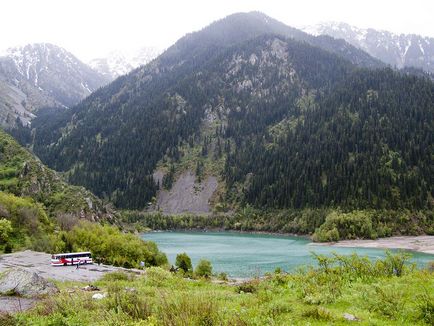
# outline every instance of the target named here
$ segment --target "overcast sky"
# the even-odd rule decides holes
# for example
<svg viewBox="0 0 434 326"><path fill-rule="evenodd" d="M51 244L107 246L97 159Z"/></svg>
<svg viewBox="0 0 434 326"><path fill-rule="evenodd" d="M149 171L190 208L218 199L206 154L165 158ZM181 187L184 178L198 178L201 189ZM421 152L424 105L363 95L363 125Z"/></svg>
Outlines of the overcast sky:
<svg viewBox="0 0 434 326"><path fill-rule="evenodd" d="M313 24L326 21L342 21L361 27L370 27L387 30L398 33L414 33L434 37L434 0L300 0L296 1L254 0L218 0L214 1L180 0L171 1L161 0L146 1L128 0L1 0L0 5L1 14L0 21L0 49L36 42L50 42L61 46L72 52L81 59L86 61L105 54L112 50L125 48L130 49L146 46L156 46L160 48L166 48L186 33L200 29L213 21L235 12L258 10L293 27Z"/></svg>

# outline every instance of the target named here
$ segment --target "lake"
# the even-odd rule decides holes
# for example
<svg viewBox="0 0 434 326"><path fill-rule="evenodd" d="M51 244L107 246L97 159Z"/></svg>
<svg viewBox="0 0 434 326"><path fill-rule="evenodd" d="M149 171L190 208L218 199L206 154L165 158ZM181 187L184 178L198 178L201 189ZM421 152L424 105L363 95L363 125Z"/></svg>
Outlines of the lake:
<svg viewBox="0 0 434 326"><path fill-rule="evenodd" d="M210 260L213 266L213 273L225 272L232 277L250 277L273 271L279 266L286 271L292 271L300 266L313 264L312 252L319 254L330 254L334 252L347 255L354 253L367 256L373 259L385 257L385 251L381 249L361 248L345 248L329 246L317 246L307 239L299 237L241 233L231 232L151 232L143 235L143 239L156 242L160 250L166 253L171 264L175 263L176 255L183 252L187 253L192 260L193 266L202 258ZM434 255L413 252L412 260L420 266L426 266L428 262L434 260Z"/></svg>

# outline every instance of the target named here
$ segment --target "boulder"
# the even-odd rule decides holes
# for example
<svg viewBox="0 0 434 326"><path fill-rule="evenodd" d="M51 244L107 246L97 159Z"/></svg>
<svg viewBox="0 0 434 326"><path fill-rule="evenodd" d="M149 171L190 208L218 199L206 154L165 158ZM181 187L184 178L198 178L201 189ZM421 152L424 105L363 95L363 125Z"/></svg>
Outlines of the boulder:
<svg viewBox="0 0 434 326"><path fill-rule="evenodd" d="M25 269L19 268L11 268L5 272L0 275L0 294L9 295L17 295L25 297L35 297L52 294L59 292L56 286L51 282L40 276L36 273Z"/></svg>
<svg viewBox="0 0 434 326"><path fill-rule="evenodd" d="M93 298L91 299L100 300L106 297L107 296L104 292L104 294L101 293L97 293L93 295L92 297Z"/></svg>
<svg viewBox="0 0 434 326"><path fill-rule="evenodd" d="M347 313L344 313L343 316L346 320L351 321L359 321L359 319L355 316L351 314Z"/></svg>
<svg viewBox="0 0 434 326"><path fill-rule="evenodd" d="M97 287L93 285L88 285L84 287L83 286L82 290L87 291L99 291L101 290Z"/></svg>

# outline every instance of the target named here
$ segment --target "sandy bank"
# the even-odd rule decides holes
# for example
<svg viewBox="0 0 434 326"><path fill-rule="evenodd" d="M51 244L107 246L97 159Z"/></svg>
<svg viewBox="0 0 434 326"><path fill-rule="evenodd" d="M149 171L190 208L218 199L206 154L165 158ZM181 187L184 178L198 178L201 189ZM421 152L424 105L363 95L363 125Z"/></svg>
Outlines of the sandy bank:
<svg viewBox="0 0 434 326"><path fill-rule="evenodd" d="M424 253L433 254L434 256L434 236L395 236L397 237L382 238L374 240L345 240L337 242L325 243L316 243L313 245L321 245L341 247L355 247L368 248L391 249L402 249L411 250Z"/></svg>

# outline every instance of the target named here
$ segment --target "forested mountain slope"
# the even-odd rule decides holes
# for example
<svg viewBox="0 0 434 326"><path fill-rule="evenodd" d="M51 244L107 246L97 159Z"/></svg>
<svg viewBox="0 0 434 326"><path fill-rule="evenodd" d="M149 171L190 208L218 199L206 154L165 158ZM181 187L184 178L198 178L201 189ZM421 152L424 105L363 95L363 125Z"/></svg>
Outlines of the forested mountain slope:
<svg viewBox="0 0 434 326"><path fill-rule="evenodd" d="M232 15L198 32L187 35L150 64L136 70L94 93L75 107L57 115L34 120L32 134L27 136L38 156L56 170L65 171L70 181L87 187L99 195L107 197L120 207L143 209L155 195L160 185L154 182L153 173L158 166L169 166L162 186L169 188L187 159L193 160L198 180L205 174L217 174L223 186L216 201L223 202L229 207L249 203L258 207L299 208L303 207L394 208L424 208L432 206L433 184L432 158L429 153L433 153L433 83L424 78L406 76L387 70L364 70L359 66L382 67L377 61L346 43L326 37L316 38L277 22L259 13ZM206 165L206 160L219 163L211 166L213 171Z"/></svg>
<svg viewBox="0 0 434 326"><path fill-rule="evenodd" d="M228 183L245 180L247 174L251 174L248 185L245 189L245 200L257 206L280 207L322 207L337 206L351 208L424 208L433 206L434 167L432 157L434 150L434 85L429 80L403 76L390 70L367 71L363 70L352 74L341 84L306 106L302 101L290 116L281 122L278 135L273 127L265 134L267 138L253 138L234 153L229 155L226 176Z"/></svg>
<svg viewBox="0 0 434 326"><path fill-rule="evenodd" d="M268 125L279 122L307 88L319 88L342 78L343 71L352 69L350 64L329 53L305 44L273 36L265 36L220 52L205 53L178 67L162 66L166 69L162 71L152 65L146 66L144 70L119 79L66 114L74 112L65 129L57 129L45 125L36 131L35 152L57 170L68 171L72 182L84 185L98 194L106 193L119 205L126 207L142 207L155 193L156 187L151 176L157 164L166 153L174 161L180 158L179 146L184 142L200 139L200 126L207 115L216 116L215 123L222 135L222 148L225 130L228 129L228 140L237 129L246 134L263 132ZM229 124L232 119L240 126ZM258 117L263 117L260 122L254 120ZM53 134L52 129L57 130L58 134Z"/></svg>

